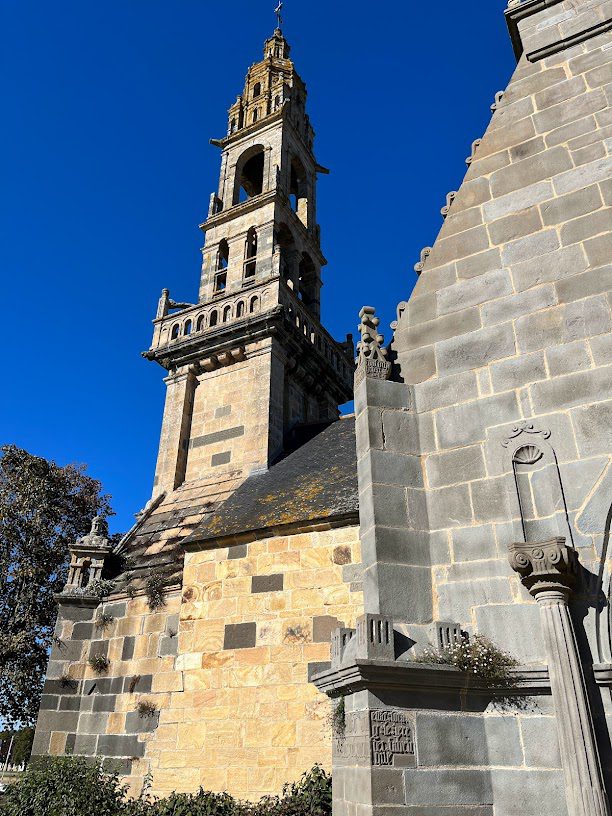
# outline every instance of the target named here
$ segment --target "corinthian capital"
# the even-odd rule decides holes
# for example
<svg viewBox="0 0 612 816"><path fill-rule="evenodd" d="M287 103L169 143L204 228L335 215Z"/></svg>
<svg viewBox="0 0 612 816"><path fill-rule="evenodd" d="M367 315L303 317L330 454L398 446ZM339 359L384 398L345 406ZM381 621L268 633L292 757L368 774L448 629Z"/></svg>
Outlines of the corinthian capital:
<svg viewBox="0 0 612 816"><path fill-rule="evenodd" d="M560 591L567 593L573 587L577 572L577 555L574 549L566 545L564 537L558 537L542 542L517 542L509 545L509 559L512 569L519 574L524 585L534 597L545 591Z"/></svg>

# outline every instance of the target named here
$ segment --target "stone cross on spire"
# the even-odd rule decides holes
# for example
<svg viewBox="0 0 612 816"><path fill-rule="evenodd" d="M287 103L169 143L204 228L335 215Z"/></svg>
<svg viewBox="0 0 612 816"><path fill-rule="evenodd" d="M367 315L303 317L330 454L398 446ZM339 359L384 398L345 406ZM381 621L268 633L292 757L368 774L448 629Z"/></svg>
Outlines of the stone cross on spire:
<svg viewBox="0 0 612 816"><path fill-rule="evenodd" d="M277 18L277 26L280 30L281 29L283 20L281 15L283 4L282 0L279 1L275 9L275 13Z"/></svg>

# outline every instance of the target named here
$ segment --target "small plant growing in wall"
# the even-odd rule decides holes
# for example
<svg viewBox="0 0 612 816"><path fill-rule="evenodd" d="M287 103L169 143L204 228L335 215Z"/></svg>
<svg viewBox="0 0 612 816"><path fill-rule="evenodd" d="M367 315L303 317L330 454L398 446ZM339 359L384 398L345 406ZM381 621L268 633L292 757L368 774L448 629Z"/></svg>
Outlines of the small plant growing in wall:
<svg viewBox="0 0 612 816"><path fill-rule="evenodd" d="M63 674L60 678L60 684L63 689L75 690L78 685L77 681L68 674Z"/></svg>
<svg viewBox="0 0 612 816"><path fill-rule="evenodd" d="M415 661L421 663L453 666L461 671L477 676L491 686L503 686L512 682L511 669L516 667L518 663L510 654L502 650L485 636L477 634L472 639L464 638L443 648L427 648Z"/></svg>
<svg viewBox="0 0 612 816"><path fill-rule="evenodd" d="M157 707L155 703L147 700L139 700L135 707L140 717L143 718L153 717L157 711Z"/></svg>
<svg viewBox="0 0 612 816"><path fill-rule="evenodd" d="M136 687L141 679L141 675L133 675L130 680L129 687L128 686L130 695L131 694L135 692Z"/></svg>
<svg viewBox="0 0 612 816"><path fill-rule="evenodd" d="M344 739L346 728L346 716L345 697L343 695L337 700L332 701L332 708L329 720L333 736L340 739Z"/></svg>
<svg viewBox="0 0 612 816"><path fill-rule="evenodd" d="M89 664L93 670L97 674L102 674L108 671L109 665L110 667L110 662L107 657L101 654L97 654L91 656L88 661Z"/></svg>
<svg viewBox="0 0 612 816"><path fill-rule="evenodd" d="M111 624L114 620L114 616L109 613L99 613L96 618L94 623L96 628L103 630L107 629Z"/></svg>
<svg viewBox="0 0 612 816"><path fill-rule="evenodd" d="M149 609L153 611L161 608L165 606L164 587L164 578L159 574L152 574L147 578L145 586Z"/></svg>

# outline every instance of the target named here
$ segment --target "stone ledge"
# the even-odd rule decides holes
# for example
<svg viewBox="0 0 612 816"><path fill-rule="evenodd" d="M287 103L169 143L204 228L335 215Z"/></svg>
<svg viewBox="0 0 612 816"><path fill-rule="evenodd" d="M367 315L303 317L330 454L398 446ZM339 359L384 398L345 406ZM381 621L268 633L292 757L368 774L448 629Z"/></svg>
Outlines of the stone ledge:
<svg viewBox="0 0 612 816"><path fill-rule="evenodd" d="M481 697L496 697L550 695L550 684L547 667L542 665L531 667L521 666L511 672L513 680L512 684L496 687L489 686L480 679L449 666L421 664L407 661L359 660L350 666L324 671L313 676L312 681L319 690L331 697L337 697L363 690L400 689L404 692L429 692L433 694L467 691ZM612 684L612 665L609 672Z"/></svg>

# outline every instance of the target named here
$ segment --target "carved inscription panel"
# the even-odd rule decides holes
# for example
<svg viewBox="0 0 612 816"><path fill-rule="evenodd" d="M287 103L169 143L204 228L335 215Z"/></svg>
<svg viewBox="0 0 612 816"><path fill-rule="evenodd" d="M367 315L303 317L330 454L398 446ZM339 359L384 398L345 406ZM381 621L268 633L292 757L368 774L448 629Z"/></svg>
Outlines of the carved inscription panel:
<svg viewBox="0 0 612 816"><path fill-rule="evenodd" d="M350 712L346 714L344 733L336 736L334 740L335 760L343 760L350 764L394 767L410 767L415 765L415 732L413 716L398 710L377 709L369 711Z"/></svg>

